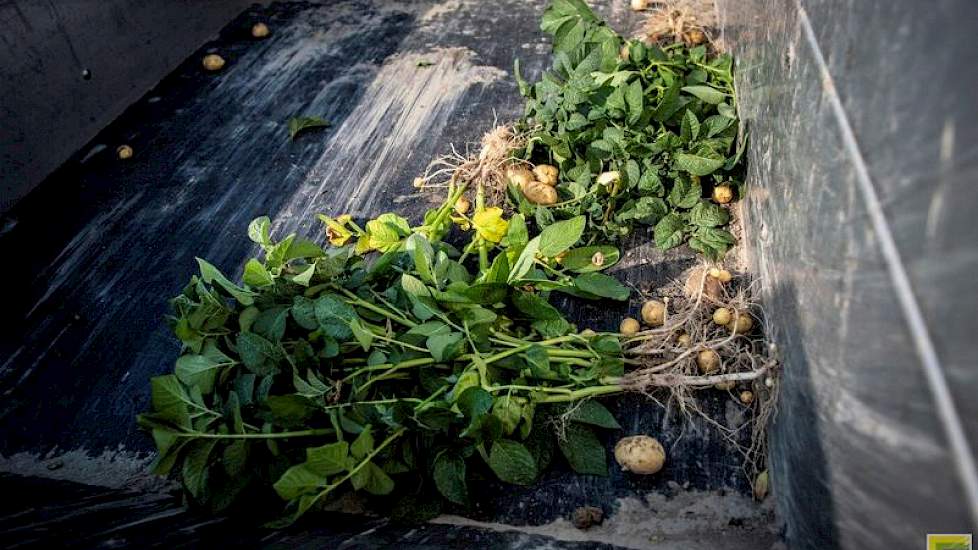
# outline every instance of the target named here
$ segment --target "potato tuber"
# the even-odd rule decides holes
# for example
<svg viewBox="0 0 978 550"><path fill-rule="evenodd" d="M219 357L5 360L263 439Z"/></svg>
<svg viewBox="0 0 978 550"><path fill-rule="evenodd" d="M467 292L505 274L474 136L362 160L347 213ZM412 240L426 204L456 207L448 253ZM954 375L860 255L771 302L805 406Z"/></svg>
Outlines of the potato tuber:
<svg viewBox="0 0 978 550"><path fill-rule="evenodd" d="M520 165L514 165L507 168L505 173L509 182L517 186L521 191L527 185L534 181L534 176L532 172L524 166Z"/></svg>
<svg viewBox="0 0 978 550"><path fill-rule="evenodd" d="M732 319L732 315L729 309L724 307L720 307L715 310L712 317L715 324L722 325L727 325Z"/></svg>
<svg viewBox="0 0 978 550"><path fill-rule="evenodd" d="M209 71L216 71L221 69L225 65L225 61L220 55L214 54L208 54L202 59L202 64L205 69Z"/></svg>
<svg viewBox="0 0 978 550"><path fill-rule="evenodd" d="M251 31L251 35L256 38L262 38L267 37L269 33L269 29L267 25L261 22L253 24Z"/></svg>
<svg viewBox="0 0 978 550"><path fill-rule="evenodd" d="M632 336L639 332L641 328L639 322L635 319L630 317L626 317L621 321L619 329L620 333L626 336Z"/></svg>
<svg viewBox="0 0 978 550"><path fill-rule="evenodd" d="M719 185L714 188L712 195L715 202L722 204L726 204L730 202L733 198L733 191L731 187L727 185Z"/></svg>
<svg viewBox="0 0 978 550"><path fill-rule="evenodd" d="M529 182L522 187L522 191L527 200L534 204L541 205L551 205L556 203L558 199L557 191L552 187L534 180Z"/></svg>
<svg viewBox="0 0 978 550"><path fill-rule="evenodd" d="M646 435L640 435L626 437L618 441L614 449L615 459L623 470L638 474L654 474L661 470L666 458L664 448L656 439Z"/></svg>
<svg viewBox="0 0 978 550"><path fill-rule="evenodd" d="M710 374L719 371L720 367L720 357L714 350L707 349L698 353L696 361L700 371L704 374Z"/></svg>
<svg viewBox="0 0 978 550"><path fill-rule="evenodd" d="M122 145L117 148L117 155L120 160L127 160L133 156L133 149L128 145Z"/></svg>
<svg viewBox="0 0 978 550"><path fill-rule="evenodd" d="M659 326L663 324L665 319L666 307L664 303L656 300L649 300L643 304L641 311L641 316L644 322L651 326Z"/></svg>
<svg viewBox="0 0 978 550"><path fill-rule="evenodd" d="M558 172L557 168L551 165L544 164L540 164L533 169L533 173L539 182L549 186L555 186L558 181Z"/></svg>

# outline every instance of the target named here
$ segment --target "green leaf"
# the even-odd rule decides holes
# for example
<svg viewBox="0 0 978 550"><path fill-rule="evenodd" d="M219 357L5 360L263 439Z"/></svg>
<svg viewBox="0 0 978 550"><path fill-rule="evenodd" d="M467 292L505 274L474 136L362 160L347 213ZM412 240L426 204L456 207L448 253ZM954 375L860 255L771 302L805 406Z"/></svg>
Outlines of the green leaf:
<svg viewBox="0 0 978 550"><path fill-rule="evenodd" d="M251 328L253 332L261 336L274 343L280 342L284 336L289 312L289 308L282 306L277 306L260 312L256 318Z"/></svg>
<svg viewBox="0 0 978 550"><path fill-rule="evenodd" d="M291 313L294 320L303 328L307 330L314 330L319 327L319 323L316 317L315 308L315 301L300 295L293 297L293 305L291 309Z"/></svg>
<svg viewBox="0 0 978 550"><path fill-rule="evenodd" d="M568 420L592 425L609 429L622 429L610 412L600 402L590 399L576 405L571 405L567 417Z"/></svg>
<svg viewBox="0 0 978 550"><path fill-rule="evenodd" d="M683 91L693 95L703 101L707 103L716 105L724 101L727 95L723 92L719 91L712 87L704 85L695 85L691 86L686 86L681 89Z"/></svg>
<svg viewBox="0 0 978 550"><path fill-rule="evenodd" d="M729 215L728 211L720 206L704 200L699 202L690 212L690 222L694 225L705 227L714 227L724 225L729 222Z"/></svg>
<svg viewBox="0 0 978 550"><path fill-rule="evenodd" d="M520 290L515 290L512 295L513 306L522 313L531 319L544 320L562 320L564 316L544 299L537 295Z"/></svg>
<svg viewBox="0 0 978 550"><path fill-rule="evenodd" d="M490 467L500 480L517 485L528 485L533 483L537 476L537 466L533 457L523 444L509 439L501 439L494 442L490 451L488 462Z"/></svg>
<svg viewBox="0 0 978 550"><path fill-rule="evenodd" d="M676 155L675 162L676 168L690 173L697 176L706 176L721 168L725 162L724 157L706 148L702 148L694 154L688 153L680 153Z"/></svg>
<svg viewBox="0 0 978 550"><path fill-rule="evenodd" d="M557 222L544 228L540 235L539 253L546 257L555 257L573 246L582 236L586 223L586 216L577 216L568 220Z"/></svg>
<svg viewBox="0 0 978 550"><path fill-rule="evenodd" d="M521 280L532 269L536 255L539 251L542 235L538 235L529 241L514 264L507 278L507 282L511 284Z"/></svg>
<svg viewBox="0 0 978 550"><path fill-rule="evenodd" d="M509 293L509 289L508 285L501 283L483 283L470 286L463 293L464 296L476 304L489 305L495 304L504 301Z"/></svg>
<svg viewBox="0 0 978 550"><path fill-rule="evenodd" d="M584 273L602 270L611 267L619 261L620 257L620 252L616 247L610 246L588 246L571 249L560 259L560 263L566 268L579 273ZM601 264L595 263L595 259L601 260ZM595 258L595 254L600 254L600 257Z"/></svg>
<svg viewBox="0 0 978 550"><path fill-rule="evenodd" d="M578 276L574 279L574 283L577 288L582 291L597 296L611 299L621 301L627 300L630 294L630 290L619 282L615 278L602 273L592 272Z"/></svg>
<svg viewBox="0 0 978 550"><path fill-rule="evenodd" d="M301 495L313 492L327 485L327 476L315 472L310 469L307 463L302 463L293 466L286 470L281 476L272 486L282 499L289 500L295 499Z"/></svg>
<svg viewBox="0 0 978 550"><path fill-rule="evenodd" d="M372 434L372 430L369 426L364 428L358 436L350 446L350 455L357 460L361 460L374 449L374 439Z"/></svg>
<svg viewBox="0 0 978 550"><path fill-rule="evenodd" d="M607 470L604 447L591 429L581 424L571 423L566 426L563 440L558 437L558 445L573 470L579 474L607 476Z"/></svg>
<svg viewBox="0 0 978 550"><path fill-rule="evenodd" d="M187 405L194 406L193 402L176 375L166 375L151 378L151 402L155 415L179 427L190 428L190 419Z"/></svg>
<svg viewBox="0 0 978 550"><path fill-rule="evenodd" d="M727 118L737 120L736 109L727 103L722 103L717 106L718 113L722 116Z"/></svg>
<svg viewBox="0 0 978 550"><path fill-rule="evenodd" d="M433 467L433 478L438 491L448 500L455 503L465 505L468 501L468 494L466 482L466 467L464 459L456 453L445 451L436 457Z"/></svg>
<svg viewBox="0 0 978 550"><path fill-rule="evenodd" d="M351 478L351 482L355 489L362 490L374 495L386 495L392 492L395 486L394 481L378 466L374 462L369 462L358 471Z"/></svg>
<svg viewBox="0 0 978 550"><path fill-rule="evenodd" d="M256 259L252 258L246 264L244 269L243 278L244 283L253 287L259 287L268 286L274 284L274 279L261 262Z"/></svg>
<svg viewBox="0 0 978 550"><path fill-rule="evenodd" d="M292 277L292 281L297 284L307 287L310 285L312 276L315 274L316 268L316 264L314 263L309 265L301 272Z"/></svg>
<svg viewBox="0 0 978 550"><path fill-rule="evenodd" d="M250 240L264 247L271 245L270 234L270 219L266 216L261 216L251 221L248 228L248 233Z"/></svg>
<svg viewBox="0 0 978 550"><path fill-rule="evenodd" d="M355 310L336 295L326 294L316 300L314 308L315 316L322 332L341 341L345 341L352 337L353 333L350 324L358 318Z"/></svg>
<svg viewBox="0 0 978 550"><path fill-rule="evenodd" d="M686 225L681 216L673 212L663 217L656 225L654 229L654 239L657 247L663 250L667 250L679 245L683 242L685 226Z"/></svg>
<svg viewBox="0 0 978 550"><path fill-rule="evenodd" d="M493 402L492 396L485 390L480 387L467 387L458 397L456 403L459 409L466 418L471 421L485 414L491 409Z"/></svg>
<svg viewBox="0 0 978 550"><path fill-rule="evenodd" d="M181 476L184 486L192 496L199 499L203 497L206 488L209 475L208 464L210 455L217 443L216 439L197 440L190 444L183 461Z"/></svg>
<svg viewBox="0 0 978 550"><path fill-rule="evenodd" d="M700 123L693 111L689 109L687 109L683 118L680 135L685 141L690 142L696 140L699 135L700 129Z"/></svg>
<svg viewBox="0 0 978 550"><path fill-rule="evenodd" d="M277 365L278 361L281 356L278 349L268 340L256 334L249 332L237 334L236 347L245 368L259 376L263 376L279 372Z"/></svg>
<svg viewBox="0 0 978 550"><path fill-rule="evenodd" d="M451 332L447 334L438 334L428 337L426 341L426 347L430 352L435 361L441 362L449 360L458 355L462 350L462 346L464 335L460 332Z"/></svg>
<svg viewBox="0 0 978 550"><path fill-rule="evenodd" d="M345 470L350 449L349 444L343 440L338 442L330 443L319 447L307 448L306 453L307 457L306 464L310 471L325 476L337 474Z"/></svg>
<svg viewBox="0 0 978 550"><path fill-rule="evenodd" d="M642 87L641 80L637 79L627 86L625 90L625 101L628 107L629 117L629 122L634 123L638 121L642 114L644 106L643 100L644 94Z"/></svg>
<svg viewBox="0 0 978 550"><path fill-rule="evenodd" d="M231 441L225 448L222 455L222 461L226 473L232 478L245 475L248 464L248 441L243 439L237 439Z"/></svg>
<svg viewBox="0 0 978 550"><path fill-rule="evenodd" d="M735 237L728 231L710 227L698 227L694 232L689 242L691 248L700 252L712 259L719 259L736 241Z"/></svg>
<svg viewBox="0 0 978 550"><path fill-rule="evenodd" d="M197 386L204 395L212 392L217 374L221 368L231 366L236 362L219 350L212 341L208 341L200 354L183 355L177 359L174 371L179 381L188 386Z"/></svg>
<svg viewBox="0 0 978 550"><path fill-rule="evenodd" d="M349 325L355 339L361 346L364 352L369 351L375 337L374 333L367 328L360 319L354 319Z"/></svg>
<svg viewBox="0 0 978 550"><path fill-rule="evenodd" d="M673 187L668 197L669 204L677 208L691 208L697 204L701 199L702 191L700 184L689 178L679 177L674 180Z"/></svg>
<svg viewBox="0 0 978 550"><path fill-rule="evenodd" d="M215 267L211 264L200 258L196 258L199 265L202 280L208 284L217 284L243 305L248 306L253 304L255 293L242 288L236 285L229 280Z"/></svg>
<svg viewBox="0 0 978 550"><path fill-rule="evenodd" d="M288 124L290 139L295 139L296 135L305 130L313 128L323 127L327 127L331 124L326 120L317 116L302 116L298 117L293 117L288 120Z"/></svg>
<svg viewBox="0 0 978 550"><path fill-rule="evenodd" d="M504 434L509 435L513 433L520 421L523 411L523 406L513 396L505 395L496 399L493 404L492 411L493 415L500 419Z"/></svg>

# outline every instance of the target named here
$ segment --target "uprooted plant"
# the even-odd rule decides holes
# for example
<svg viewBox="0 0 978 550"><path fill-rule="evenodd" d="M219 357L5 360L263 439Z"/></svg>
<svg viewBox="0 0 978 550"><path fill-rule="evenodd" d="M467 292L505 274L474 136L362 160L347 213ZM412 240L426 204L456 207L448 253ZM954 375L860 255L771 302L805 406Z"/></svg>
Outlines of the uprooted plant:
<svg viewBox="0 0 978 550"><path fill-rule="evenodd" d="M278 242L271 240L268 218L257 218L249 228L249 236L264 249L264 260L252 259L245 266L243 287L233 283L207 262L198 259L201 272L174 301L173 329L186 347L172 374L152 379L152 411L140 416L140 424L151 431L159 449L156 472L178 471L189 496L219 510L249 493L272 489L287 503L288 514L279 524L290 523L307 511L351 490L386 496L398 488L401 496L440 495L452 503L469 503L469 480L488 475L515 484L531 484L559 450L572 470L602 476L606 471L605 450L595 430L619 428L611 414L593 397L665 387L677 394L732 381L747 383L761 379L773 364L751 359L753 341L744 333L692 328L702 314L699 302L663 318L663 325L630 336L577 330L547 300L552 291L588 298L628 299L629 290L600 270L612 265L618 251L576 247L585 230L580 216L548 227L531 239L521 214L506 220L498 209L478 207L470 220L452 208L465 189L463 182L415 228L393 213L368 221L362 231L351 219L323 218L335 247L326 250L293 234ZM461 252L442 241L453 219L471 228L469 244ZM696 372L692 357L709 348L725 360L713 370ZM686 348L670 342L679 326L695 337ZM746 314L749 304L734 301L726 305Z"/></svg>
<svg viewBox="0 0 978 550"><path fill-rule="evenodd" d="M512 154L530 166L545 166L545 176L517 169L510 179L510 197L517 209L542 227L579 214L587 216L586 242L615 242L645 226L654 227L654 242L663 250L688 242L692 248L716 260L736 241L725 227L731 218L725 206L742 193L742 159L746 139L740 139L730 56L711 54L705 45L690 47L680 42L664 46L623 39L598 18L582 0L554 0L543 16L542 29L553 36L554 68L533 85L522 80L518 61L515 70L520 93L526 97L525 115L514 127L525 140L525 147Z"/></svg>

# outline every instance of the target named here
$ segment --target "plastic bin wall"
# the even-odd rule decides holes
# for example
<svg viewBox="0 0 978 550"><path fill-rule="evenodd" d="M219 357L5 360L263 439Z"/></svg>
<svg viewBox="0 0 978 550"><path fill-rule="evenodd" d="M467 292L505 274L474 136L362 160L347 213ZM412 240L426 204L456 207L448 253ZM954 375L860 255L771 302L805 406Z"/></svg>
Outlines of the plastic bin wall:
<svg viewBox="0 0 978 550"><path fill-rule="evenodd" d="M191 0L112 0L61 2L14 0L0 3L0 16L5 34L0 42L0 97L4 98L0 115L0 213L9 208L191 53L252 2L247 0L229 0L198 2Z"/></svg>
<svg viewBox="0 0 978 550"><path fill-rule="evenodd" d="M816 1L718 0L724 43L737 54L739 104L751 130L750 167L746 217L753 266L763 282L768 319L787 364L781 406L772 439L772 480L792 548L924 548L927 533L970 533L976 529L978 510L973 452L978 446L978 376L973 349L978 308L972 275L978 267L976 208L978 163L978 104L972 91L978 85L977 6L973 1Z"/></svg>

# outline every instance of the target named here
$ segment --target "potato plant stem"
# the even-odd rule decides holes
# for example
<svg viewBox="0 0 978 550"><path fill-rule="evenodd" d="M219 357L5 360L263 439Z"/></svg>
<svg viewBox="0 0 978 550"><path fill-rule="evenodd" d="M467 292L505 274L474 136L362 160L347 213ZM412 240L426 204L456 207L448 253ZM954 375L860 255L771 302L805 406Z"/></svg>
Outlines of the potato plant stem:
<svg viewBox="0 0 978 550"><path fill-rule="evenodd" d="M535 398L534 401L538 403L570 402L608 394L622 393L626 390L620 386L616 384L612 385L593 386L579 389L560 395L551 395Z"/></svg>
<svg viewBox="0 0 978 550"><path fill-rule="evenodd" d="M334 433L332 429L315 429L296 431L271 433L241 434L222 434L197 432L183 433L172 433L178 437L198 438L207 439L278 439L298 437L306 437L326 435Z"/></svg>

